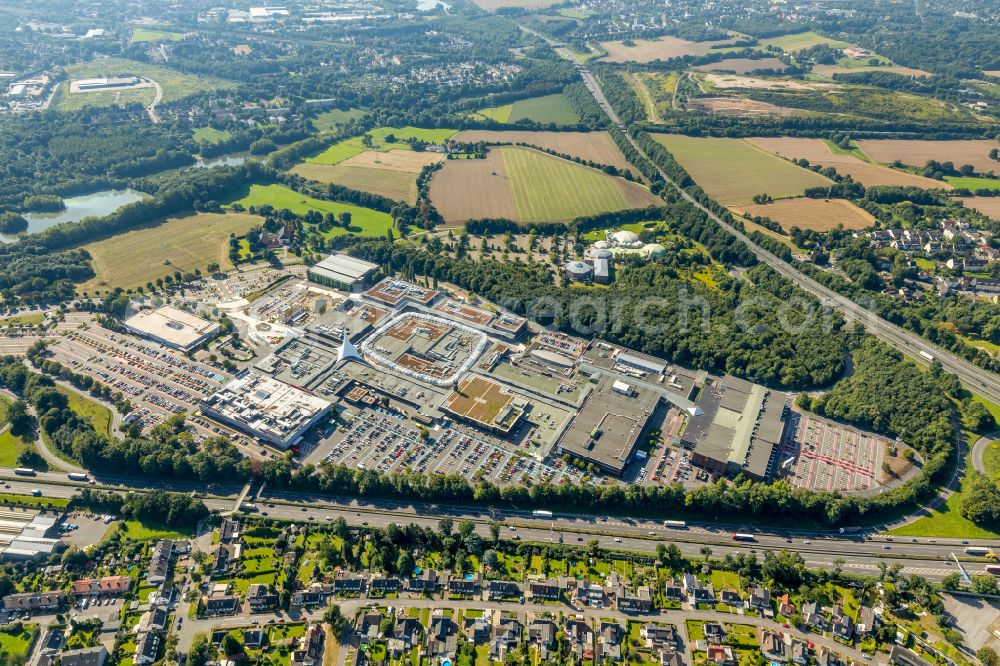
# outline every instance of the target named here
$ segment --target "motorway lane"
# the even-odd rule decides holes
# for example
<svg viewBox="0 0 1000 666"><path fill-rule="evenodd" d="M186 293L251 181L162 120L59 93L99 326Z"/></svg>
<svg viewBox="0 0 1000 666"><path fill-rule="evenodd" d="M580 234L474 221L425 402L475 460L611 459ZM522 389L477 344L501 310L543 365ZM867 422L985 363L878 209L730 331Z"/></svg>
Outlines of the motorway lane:
<svg viewBox="0 0 1000 666"><path fill-rule="evenodd" d="M478 511L465 508L413 503L344 501L307 495L281 492L255 498L260 512L270 518L301 522L325 523L340 516L353 526L385 527L393 523L401 525L412 523L435 528L442 517L475 521L478 534L488 538L490 521L502 522L501 533L503 539L584 546L595 538L602 548L647 553L654 552L659 543L676 543L686 556L699 557L704 546L712 549L712 557L719 558L731 553L793 550L800 553L809 567L830 569L840 557L846 560L844 570L856 573L877 573L879 562L903 564L905 573L913 573L937 580L956 569L951 555L956 554L971 573L981 572L985 562L964 556L964 546L956 540L911 540L874 535L869 542L861 536L819 536L801 533L795 534L756 533L755 543L735 543L728 529L697 525L682 530L667 528L657 521L598 517L584 515L535 518L528 512L506 511ZM30 494L33 489L41 489L45 497L70 498L82 487L91 487L123 493L141 488L135 482L125 487L88 486L71 482L64 475L45 473L35 477L8 477L0 470L9 493ZM203 500L210 511L231 512L237 491L230 494L206 496ZM975 545L987 545L978 539Z"/></svg>

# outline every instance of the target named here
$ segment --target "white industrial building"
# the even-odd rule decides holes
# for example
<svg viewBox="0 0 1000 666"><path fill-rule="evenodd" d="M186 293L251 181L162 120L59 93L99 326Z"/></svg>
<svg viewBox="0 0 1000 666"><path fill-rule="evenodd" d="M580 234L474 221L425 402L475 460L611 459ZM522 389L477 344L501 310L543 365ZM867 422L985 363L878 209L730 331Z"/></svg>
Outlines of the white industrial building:
<svg viewBox="0 0 1000 666"><path fill-rule="evenodd" d="M48 537L59 519L59 515L51 513L46 514L9 508L0 508L0 553L6 560L34 560L45 559L60 548L60 539Z"/></svg>
<svg viewBox="0 0 1000 666"><path fill-rule="evenodd" d="M297 444L304 434L328 413L332 407L330 403L301 389L253 372L240 376L200 403L201 412L206 415L283 449L287 449Z"/></svg>
<svg viewBox="0 0 1000 666"><path fill-rule="evenodd" d="M364 285L367 278L378 269L378 265L344 254L335 253L330 255L308 269L307 276L310 281L327 286L346 291L350 291Z"/></svg>
<svg viewBox="0 0 1000 666"><path fill-rule="evenodd" d="M193 314L168 305L152 310L142 310L125 320L123 324L129 331L173 348L188 352L210 339L219 331L219 324L201 318Z"/></svg>

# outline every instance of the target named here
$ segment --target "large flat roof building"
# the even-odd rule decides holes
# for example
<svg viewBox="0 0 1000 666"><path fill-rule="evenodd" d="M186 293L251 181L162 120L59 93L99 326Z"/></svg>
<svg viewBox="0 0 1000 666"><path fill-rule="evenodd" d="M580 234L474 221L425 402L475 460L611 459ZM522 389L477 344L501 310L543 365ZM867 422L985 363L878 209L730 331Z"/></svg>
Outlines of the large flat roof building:
<svg viewBox="0 0 1000 666"><path fill-rule="evenodd" d="M330 403L301 389L253 372L248 372L232 381L200 404L201 411L206 415L228 424L283 449L289 449L332 408Z"/></svg>
<svg viewBox="0 0 1000 666"><path fill-rule="evenodd" d="M770 478L775 469L777 452L784 429L782 416L785 394L771 391L763 387L732 376L727 376L713 386L706 385L698 401L702 413L691 418L682 439L684 446L693 449L692 463L722 474L742 474L758 480Z"/></svg>
<svg viewBox="0 0 1000 666"><path fill-rule="evenodd" d="M188 352L214 336L220 328L219 324L201 318L193 314L168 305L152 310L142 310L127 319L123 323L125 327L135 334L151 339L173 348Z"/></svg>
<svg viewBox="0 0 1000 666"><path fill-rule="evenodd" d="M307 276L310 281L327 286L346 291L362 287L369 276L378 269L379 265L344 254L337 253L330 255L308 269Z"/></svg>
<svg viewBox="0 0 1000 666"><path fill-rule="evenodd" d="M598 379L596 388L592 391L558 444L559 451L593 463L606 472L620 476L632 459L641 434L658 406L661 396L659 392L604 374Z"/></svg>

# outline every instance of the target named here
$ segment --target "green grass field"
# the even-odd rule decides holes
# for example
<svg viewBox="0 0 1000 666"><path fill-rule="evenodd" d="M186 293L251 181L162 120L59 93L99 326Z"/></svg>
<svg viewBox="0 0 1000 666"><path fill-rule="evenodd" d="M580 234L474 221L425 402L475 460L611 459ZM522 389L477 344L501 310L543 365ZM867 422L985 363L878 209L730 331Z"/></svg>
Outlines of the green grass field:
<svg viewBox="0 0 1000 666"><path fill-rule="evenodd" d="M367 150L411 150L405 140L410 138L438 144L442 143L455 134L457 130L443 129L426 129L407 126L402 128L376 128L367 133L372 137L372 144L369 148L364 145L362 136L350 138L333 145L318 155L305 159L309 163L334 165ZM398 140L394 143L389 143L384 139L391 134Z"/></svg>
<svg viewBox="0 0 1000 666"><path fill-rule="evenodd" d="M486 108L478 111L478 115L503 123L531 120L540 123L575 124L579 122L579 116L573 109L565 95L559 93L522 100L502 106Z"/></svg>
<svg viewBox="0 0 1000 666"><path fill-rule="evenodd" d="M164 525L160 525L149 521L128 520L123 522L124 531L126 536L137 541L149 541L159 539L178 539L191 538L191 534Z"/></svg>
<svg viewBox="0 0 1000 666"><path fill-rule="evenodd" d="M82 247L90 253L95 277L77 287L80 293L119 287L126 289L138 287L179 270L183 273L198 269L205 273L209 263L217 263L224 272L233 268L229 255L229 234L243 235L253 227L262 225L262 217L245 213L228 212L224 214L210 213L199 213L167 220L159 225L133 230L88 244ZM129 257L131 261L121 262L120 257Z"/></svg>
<svg viewBox="0 0 1000 666"><path fill-rule="evenodd" d="M21 315L17 315L0 319L0 327L17 326L31 326L39 324L43 322L45 318L44 312L37 312Z"/></svg>
<svg viewBox="0 0 1000 666"><path fill-rule="evenodd" d="M670 134L652 134L653 138L667 148L692 177L710 196L727 205L750 204L754 195L766 193L775 198L800 196L807 187L830 185L830 180L814 172L797 166L775 155L759 149L740 139L692 137Z"/></svg>
<svg viewBox="0 0 1000 666"><path fill-rule="evenodd" d="M0 649L7 657L10 663L26 663L32 647L39 633L39 628L37 624L18 623L11 625L0 633Z"/></svg>
<svg viewBox="0 0 1000 666"><path fill-rule="evenodd" d="M21 438L14 435L8 429L0 433L0 467L5 467L10 468L19 466L17 460L21 453L30 448L34 448L32 444L26 442Z"/></svg>
<svg viewBox="0 0 1000 666"><path fill-rule="evenodd" d="M58 391L68 397L68 406L74 413L90 422L98 433L109 436L111 435L112 414L109 409L90 398L62 386L57 386Z"/></svg>
<svg viewBox="0 0 1000 666"><path fill-rule="evenodd" d="M931 511L929 516L917 520L903 527L891 531L891 534L903 536L915 536L972 539L994 539L1000 537L1000 533L988 530L973 523L962 516L960 510L969 479L967 474L962 480L959 492L953 493L941 507ZM972 469L971 459L966 461L967 469Z"/></svg>
<svg viewBox="0 0 1000 666"><path fill-rule="evenodd" d="M945 179L949 184L956 188L962 188L967 189L973 192L982 191L995 191L1000 190L1000 179L973 177L956 177L946 176Z"/></svg>
<svg viewBox="0 0 1000 666"><path fill-rule="evenodd" d="M605 211L620 210L632 207L627 200L618 180L596 170L528 149L516 148L503 148L502 155L504 166L509 178L510 186L519 221L541 221L573 218Z"/></svg>
<svg viewBox="0 0 1000 666"><path fill-rule="evenodd" d="M120 58L107 58L84 63L73 64L64 68L69 80L101 76L132 75L149 78L157 82L163 90L162 103L168 103L206 90L234 88L237 84L220 78L185 74L164 66ZM152 100L155 93L152 88L132 90L70 94L67 82L60 86L55 101L58 110L73 110L89 106L114 104L115 95L121 95L121 104L140 100L140 95L147 105Z"/></svg>
<svg viewBox="0 0 1000 666"><path fill-rule="evenodd" d="M820 44L824 44L834 48L840 49L849 47L851 44L847 42L827 38L813 31L784 35L769 39L761 40L760 45L764 47L771 46L775 46L787 52L792 53L802 50L807 49Z"/></svg>
<svg viewBox="0 0 1000 666"><path fill-rule="evenodd" d="M334 109L320 113L312 122L313 126L319 131L335 131L339 126L362 117L367 113L364 109L351 108L346 110Z"/></svg>
<svg viewBox="0 0 1000 666"><path fill-rule="evenodd" d="M352 219L350 232L362 236L385 236L393 224L391 216L382 212L349 204L316 199L301 194L282 185L273 184L267 185L254 184L245 196L231 203L240 203L245 207L269 204L278 209L287 209L297 214L302 215L311 210L338 215L343 212L350 212ZM349 232L341 227L333 227L325 236L331 237Z"/></svg>
<svg viewBox="0 0 1000 666"><path fill-rule="evenodd" d="M184 37L184 33L169 31L165 31L140 28L133 29L133 43L148 42L154 42L156 43L170 41L181 41Z"/></svg>
<svg viewBox="0 0 1000 666"><path fill-rule="evenodd" d="M215 144L227 139L231 138L231 132L224 130L218 130L211 127L210 126L195 128L192 133L194 140L200 143L204 143Z"/></svg>

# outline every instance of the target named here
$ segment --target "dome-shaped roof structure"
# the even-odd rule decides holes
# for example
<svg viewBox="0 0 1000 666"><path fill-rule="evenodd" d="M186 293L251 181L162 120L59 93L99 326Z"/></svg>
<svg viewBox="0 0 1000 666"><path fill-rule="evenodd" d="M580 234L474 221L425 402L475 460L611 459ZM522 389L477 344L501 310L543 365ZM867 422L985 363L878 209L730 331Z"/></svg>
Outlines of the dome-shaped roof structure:
<svg viewBox="0 0 1000 666"><path fill-rule="evenodd" d="M590 265L581 261L572 261L566 264L565 269L567 272L573 274L586 275L590 273L591 269Z"/></svg>
<svg viewBox="0 0 1000 666"><path fill-rule="evenodd" d="M604 240L600 240L593 243L593 248L598 249L605 249L609 248L609 243Z"/></svg>
<svg viewBox="0 0 1000 666"><path fill-rule="evenodd" d="M609 259L613 257L613 254L611 250L604 248L599 248L595 246L590 249L588 253L589 256L594 259Z"/></svg>
<svg viewBox="0 0 1000 666"><path fill-rule="evenodd" d="M666 248L662 245L658 243L648 243L642 249L642 254L648 258L659 258L665 256L666 252Z"/></svg>
<svg viewBox="0 0 1000 666"><path fill-rule="evenodd" d="M637 244L639 241L638 235L631 231L624 230L613 233L613 238L616 243L624 246Z"/></svg>

